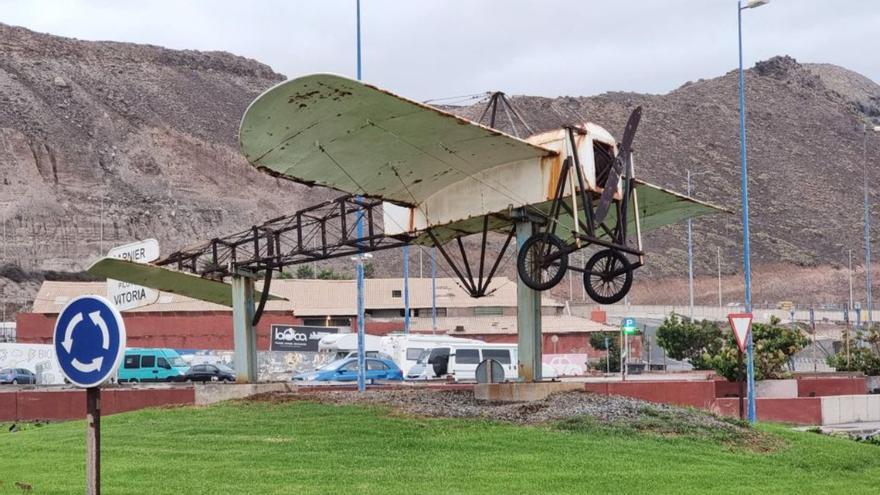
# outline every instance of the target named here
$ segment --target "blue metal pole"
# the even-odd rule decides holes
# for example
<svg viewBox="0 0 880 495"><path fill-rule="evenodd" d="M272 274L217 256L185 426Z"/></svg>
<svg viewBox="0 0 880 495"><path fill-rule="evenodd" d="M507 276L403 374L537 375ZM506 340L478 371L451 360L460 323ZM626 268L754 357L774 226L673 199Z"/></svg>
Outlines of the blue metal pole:
<svg viewBox="0 0 880 495"><path fill-rule="evenodd" d="M742 4L741 0L737 2L738 14L739 79L740 132L741 170L741 191L743 235L743 253L745 305L745 312L752 313L751 294L751 287L748 198L748 187L745 114L744 80L742 38ZM754 348L752 334L750 330L747 345L747 371L748 393L748 421L753 424L756 420L756 414L754 372Z"/></svg>
<svg viewBox="0 0 880 495"><path fill-rule="evenodd" d="M409 286L408 282L409 278L409 245L403 245L403 270L404 286L403 290L404 302L404 334L408 335L410 331L410 315L409 292Z"/></svg>
<svg viewBox="0 0 880 495"><path fill-rule="evenodd" d="M357 330L358 334L357 338L358 350L358 373L357 378L358 390L361 392L365 391L365 369L366 365L365 360L365 321L364 282L364 270L363 249L359 242L363 237L363 211L361 208L357 215L357 222L356 227L359 246L359 252L356 266L357 288L357 322L358 326ZM357 0L357 79L361 80L361 40L360 17L360 0ZM360 202L361 198L357 196L357 201Z"/></svg>
<svg viewBox="0 0 880 495"><path fill-rule="evenodd" d="M432 288L432 333L436 332L437 328L437 318L436 295L436 247L432 247L431 254L431 266Z"/></svg>

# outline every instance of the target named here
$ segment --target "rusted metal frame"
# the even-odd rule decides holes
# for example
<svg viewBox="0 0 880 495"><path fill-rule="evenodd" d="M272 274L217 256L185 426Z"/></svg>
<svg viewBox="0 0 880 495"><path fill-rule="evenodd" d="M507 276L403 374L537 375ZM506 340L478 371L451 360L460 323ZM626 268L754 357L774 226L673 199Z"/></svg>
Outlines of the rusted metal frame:
<svg viewBox="0 0 880 495"><path fill-rule="evenodd" d="M496 93L493 93L490 97L490 98L488 102L481 115L477 121L478 123L482 123L482 122L492 105L492 103L496 97Z"/></svg>
<svg viewBox="0 0 880 495"><path fill-rule="evenodd" d="M575 214L571 207L567 203L563 201L560 205L568 214L572 216L573 221L577 221L579 223L580 227L586 230L586 226Z"/></svg>
<svg viewBox="0 0 880 495"><path fill-rule="evenodd" d="M264 311L270 291L273 270L267 267L265 270L264 281L263 288L262 286L260 300L252 318L252 326L256 327L258 324ZM274 258L274 243L270 240L267 244L267 257Z"/></svg>
<svg viewBox="0 0 880 495"><path fill-rule="evenodd" d="M463 236L455 237L462 258L463 264L467 273L470 284L470 286L476 289L476 287L474 284L474 280L469 261L467 257L466 252L464 248L462 240L461 240Z"/></svg>
<svg viewBox="0 0 880 495"><path fill-rule="evenodd" d="M453 270L459 279L466 287L469 293L474 294L476 288L472 287L467 279L463 275L446 250L433 233L432 229L428 229L426 231L434 244L435 247L437 247L441 254Z"/></svg>
<svg viewBox="0 0 880 495"><path fill-rule="evenodd" d="M633 179L632 175L632 154L630 151L625 168L624 193L621 206L622 212L618 218L623 220L620 224L622 234L620 240L621 244L626 244L627 240L627 236L628 218L627 219L629 205L632 198L632 183Z"/></svg>
<svg viewBox="0 0 880 495"><path fill-rule="evenodd" d="M499 252L488 275L481 286L479 287L477 292L481 295L485 295L485 292L488 288L494 276L507 249L515 235L515 226L512 226L510 230L503 246Z"/></svg>
<svg viewBox="0 0 880 495"><path fill-rule="evenodd" d="M375 244L374 237L375 239L374 228L373 215L373 211L372 207L367 209L367 219L369 240L369 244L371 249L375 248Z"/></svg>
<svg viewBox="0 0 880 495"><path fill-rule="evenodd" d="M339 202L340 214L339 212L341 223L341 231L342 235L341 240L343 241L347 240L347 229L346 222L347 218L346 207L346 203L344 200L340 200Z"/></svg>
<svg viewBox="0 0 880 495"><path fill-rule="evenodd" d="M593 204L589 195L587 184L584 178L582 169L577 152L576 143L574 137L574 131L572 127L566 127L567 132L574 162L575 169L581 196L581 200L584 209L587 226L586 231L592 235L595 233L595 226Z"/></svg>
<svg viewBox="0 0 880 495"><path fill-rule="evenodd" d="M582 233L579 237L584 241L604 247L621 251L625 253L643 257L644 253L631 247L604 240L594 236L590 236Z"/></svg>
<svg viewBox="0 0 880 495"><path fill-rule="evenodd" d="M481 249L479 271L479 279L477 287L480 288L483 284L483 276L484 272L485 256L487 245L488 228L489 220L489 215L485 215L484 218L482 234Z"/></svg>

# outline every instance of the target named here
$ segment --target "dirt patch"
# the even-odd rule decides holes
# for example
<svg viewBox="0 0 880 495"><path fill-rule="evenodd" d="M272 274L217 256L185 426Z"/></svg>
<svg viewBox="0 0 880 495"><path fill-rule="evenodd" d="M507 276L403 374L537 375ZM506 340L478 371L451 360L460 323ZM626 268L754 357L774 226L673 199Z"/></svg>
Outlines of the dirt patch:
<svg viewBox="0 0 880 495"><path fill-rule="evenodd" d="M485 402L476 400L471 390L431 390L415 389L370 390L363 394L351 390L298 393L269 393L253 397L249 400L280 404L293 401L311 401L327 404L344 405L357 404L386 406L398 413L423 417L446 418L474 418L500 421L525 425L544 425L570 432L608 432L625 435L634 434L649 434L667 437L680 437L710 440L727 445L738 446L760 451L776 450L782 442L774 436L755 431L736 419L721 417L698 410L648 402L626 397L602 395L578 391L553 394L543 400L531 402Z"/></svg>

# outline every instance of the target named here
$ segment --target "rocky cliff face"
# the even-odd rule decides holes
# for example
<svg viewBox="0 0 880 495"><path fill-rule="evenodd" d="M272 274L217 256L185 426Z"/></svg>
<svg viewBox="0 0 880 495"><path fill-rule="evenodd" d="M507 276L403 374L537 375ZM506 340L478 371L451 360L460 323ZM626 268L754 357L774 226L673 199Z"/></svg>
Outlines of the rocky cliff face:
<svg viewBox="0 0 880 495"><path fill-rule="evenodd" d="M0 25L0 215L3 243L0 247L0 298L15 306L27 305L46 270L75 272L113 245L147 237L158 237L164 253L339 195L332 191L302 186L261 174L250 167L238 153L236 133L243 110L259 93L284 78L265 65L226 53L183 51L123 43L78 41ZM880 116L880 87L862 76L831 65L803 65L783 56L759 64L747 73L753 257L754 264L786 262L804 265L845 263L847 248L859 248L863 149L861 120ZM694 172L694 196L739 210L739 154L736 74L732 72L718 78L691 82L665 95L611 93L590 97L547 98L520 96L512 100L535 131L574 121L595 121L619 135L632 107L643 104L645 112L637 139L637 173L649 181L684 192L686 170ZM698 266L702 272L714 270L716 247L721 247L724 272L736 272L740 263L738 215L723 215L695 221ZM677 225L647 236L646 247L651 254L643 276L683 275L686 264L685 226ZM867 137L870 180L875 183L880 134ZM398 263L376 262L377 275L398 274ZM455 107L461 115L477 118L482 107ZM385 253L379 260L400 258L398 253ZM339 270L350 271L347 261L339 261Z"/></svg>
<svg viewBox="0 0 880 495"><path fill-rule="evenodd" d="M266 219L306 204L315 198L308 188L260 174L247 164L237 151L237 127L244 109L259 93L284 78L263 64L226 53L204 53L122 43L86 42L34 33L24 29L0 25L0 215L3 242L0 251L3 260L29 271L50 269L76 271L115 244L147 237L158 237L164 252ZM0 278L3 299L25 303L33 291L18 291L19 283Z"/></svg>
<svg viewBox="0 0 880 495"><path fill-rule="evenodd" d="M848 248L860 251L862 234L862 183L866 157L875 219L880 207L874 185L880 177L880 133L864 132L863 123L879 120L880 85L848 70L829 65L803 65L788 57L777 57L757 64L746 73L752 263L758 265L782 262L800 265L846 264ZM512 102L534 130L554 128L566 122L591 121L601 124L619 137L629 113L638 104L645 108L636 141L636 173L647 181L684 192L688 169L693 175L693 196L730 208L736 214L705 217L694 221L695 257L699 273L714 273L717 248L721 248L722 270L728 274L741 268L739 116L737 72L731 72L717 78L690 82L665 95L610 93L589 97L551 99L526 96L513 97ZM641 275L687 275L685 224L667 227L645 237L649 260ZM467 117L478 118L483 108L477 106L456 110ZM496 125L505 130L511 128L506 119L499 118Z"/></svg>

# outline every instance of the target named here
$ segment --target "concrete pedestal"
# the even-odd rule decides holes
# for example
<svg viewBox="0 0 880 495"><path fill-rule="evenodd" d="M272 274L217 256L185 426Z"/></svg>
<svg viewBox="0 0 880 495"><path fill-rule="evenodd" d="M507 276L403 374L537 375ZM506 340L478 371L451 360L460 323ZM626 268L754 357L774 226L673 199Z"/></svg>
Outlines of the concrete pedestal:
<svg viewBox="0 0 880 495"><path fill-rule="evenodd" d="M571 391L584 390L584 384L579 382L507 382L509 383L486 384L478 384L474 386L475 399L493 402L522 402L542 400L553 393Z"/></svg>

